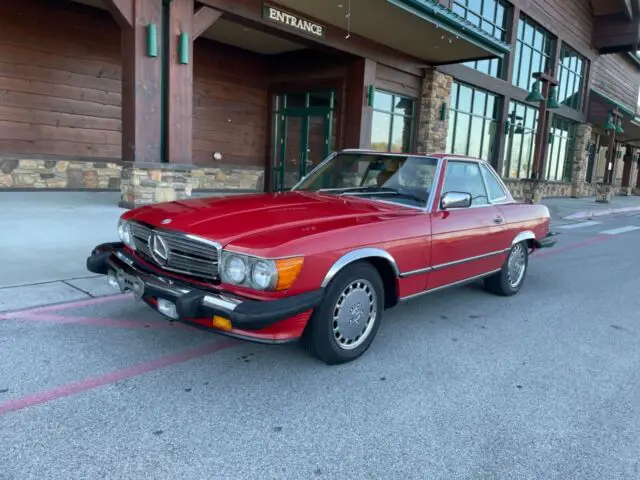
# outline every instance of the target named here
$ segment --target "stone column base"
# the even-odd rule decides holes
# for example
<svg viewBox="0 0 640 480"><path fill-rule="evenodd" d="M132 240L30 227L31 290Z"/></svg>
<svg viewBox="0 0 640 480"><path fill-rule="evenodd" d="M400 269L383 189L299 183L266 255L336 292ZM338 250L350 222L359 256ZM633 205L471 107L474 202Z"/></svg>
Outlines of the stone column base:
<svg viewBox="0 0 640 480"><path fill-rule="evenodd" d="M166 163L128 163L122 169L120 183L121 199L118 205L122 208L134 208L154 203L175 201L190 198L193 190L197 190L220 194L258 193L264 191L264 170L256 167L225 166L205 167L194 165L182 165Z"/></svg>
<svg viewBox="0 0 640 480"><path fill-rule="evenodd" d="M523 202L533 204L540 204L543 197L544 183L539 181L531 180L522 180L523 188Z"/></svg>
<svg viewBox="0 0 640 480"><path fill-rule="evenodd" d="M623 196L631 196L632 194L632 187L620 187L620 189L618 195Z"/></svg>
<svg viewBox="0 0 640 480"><path fill-rule="evenodd" d="M169 164L151 163L146 164L138 163L125 165L122 170L120 188L122 197L118 205L122 208L133 208L154 203L174 201L191 197L192 187L191 173L188 167L182 169L177 166Z"/></svg>
<svg viewBox="0 0 640 480"><path fill-rule="evenodd" d="M607 185L599 184L596 188L596 202L601 203L609 203L612 201L614 189L612 185Z"/></svg>
<svg viewBox="0 0 640 480"><path fill-rule="evenodd" d="M640 196L640 187L635 187L637 188L633 188L632 193L633 195L637 195Z"/></svg>

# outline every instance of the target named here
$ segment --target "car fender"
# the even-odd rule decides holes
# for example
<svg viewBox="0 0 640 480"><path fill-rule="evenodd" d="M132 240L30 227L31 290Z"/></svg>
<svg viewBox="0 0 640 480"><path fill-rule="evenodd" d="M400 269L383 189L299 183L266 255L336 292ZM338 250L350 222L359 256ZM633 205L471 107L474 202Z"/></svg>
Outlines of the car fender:
<svg viewBox="0 0 640 480"><path fill-rule="evenodd" d="M387 261L393 269L397 279L400 275L399 268L393 256L384 250L377 248L361 248L359 249L350 251L340 257L330 268L325 276L321 285L322 287L326 287L339 272L348 265L357 261L369 258L381 258Z"/></svg>
<svg viewBox="0 0 640 480"><path fill-rule="evenodd" d="M512 242L512 246L523 241L531 240L535 240L536 236L534 232L527 230L529 231L525 231L518 233Z"/></svg>

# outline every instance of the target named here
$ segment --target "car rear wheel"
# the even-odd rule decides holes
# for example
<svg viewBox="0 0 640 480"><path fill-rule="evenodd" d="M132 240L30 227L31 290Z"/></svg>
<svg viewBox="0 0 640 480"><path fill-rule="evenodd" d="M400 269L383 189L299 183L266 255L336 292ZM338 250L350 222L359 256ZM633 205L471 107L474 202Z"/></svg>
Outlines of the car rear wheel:
<svg viewBox="0 0 640 480"><path fill-rule="evenodd" d="M368 349L376 335L380 324L384 307L384 285L375 267L363 262L346 267L334 278L327 288L324 300L320 307L315 311L305 334L307 345L318 358L327 364L339 364L354 360L360 356Z"/></svg>
<svg viewBox="0 0 640 480"><path fill-rule="evenodd" d="M506 260L501 270L495 274L485 279L484 283L487 290L493 293L505 296L510 296L516 294L521 288L527 273L528 265L528 247L525 241L516 244L512 247Z"/></svg>

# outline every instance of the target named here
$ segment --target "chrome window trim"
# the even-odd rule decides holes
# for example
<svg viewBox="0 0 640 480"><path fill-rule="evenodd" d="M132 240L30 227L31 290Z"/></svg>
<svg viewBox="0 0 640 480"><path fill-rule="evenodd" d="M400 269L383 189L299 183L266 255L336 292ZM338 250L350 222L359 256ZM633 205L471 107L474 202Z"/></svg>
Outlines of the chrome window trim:
<svg viewBox="0 0 640 480"><path fill-rule="evenodd" d="M350 251L343 255L337 260L335 261L326 274L322 282L321 287L325 288L339 272L348 265L356 261L368 258L381 258L389 262L395 273L396 277L400 276L399 268L394 258L387 252L379 248L366 247Z"/></svg>
<svg viewBox="0 0 640 480"><path fill-rule="evenodd" d="M473 205L473 202L470 207L455 209L452 210L464 210L494 206L489 200L489 196L481 169L480 163L485 161L479 159L468 157L445 157L441 160L446 160L448 165L449 162L455 162L472 163L476 164L480 172L483 184L485 188L487 195L487 204L483 205ZM440 199L445 192L444 186L446 179L447 172L445 167L443 174L443 179L442 184L443 188L441 192ZM440 203L439 201L436 212L448 211L450 210L442 210L440 207Z"/></svg>

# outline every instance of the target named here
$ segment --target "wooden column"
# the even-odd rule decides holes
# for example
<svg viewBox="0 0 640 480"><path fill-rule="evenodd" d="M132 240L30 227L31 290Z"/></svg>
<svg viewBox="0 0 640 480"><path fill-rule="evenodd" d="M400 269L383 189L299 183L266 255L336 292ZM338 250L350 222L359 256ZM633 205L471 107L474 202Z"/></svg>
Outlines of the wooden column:
<svg viewBox="0 0 640 480"><path fill-rule="evenodd" d="M376 62L369 59L359 58L349 66L347 92L345 115L346 115L344 131L344 148L371 148L371 134L373 107L368 105L368 90L370 86L374 89L376 78Z"/></svg>
<svg viewBox="0 0 640 480"><path fill-rule="evenodd" d="M194 12L194 0L173 0L170 5L169 36L169 52L168 59L169 65L167 105L167 124L166 141L167 155L169 163L192 164L193 124L193 54L194 40L211 26L220 17L222 13L209 7L202 7Z"/></svg>
<svg viewBox="0 0 640 480"><path fill-rule="evenodd" d="M161 80L162 76L160 42L162 19L162 0L105 0L105 4L120 25L122 42L122 89L121 102L122 132L122 157L124 161L139 162L161 162L161 107L162 89ZM150 31L155 31L155 42L158 47L156 56L148 48L148 25Z"/></svg>

